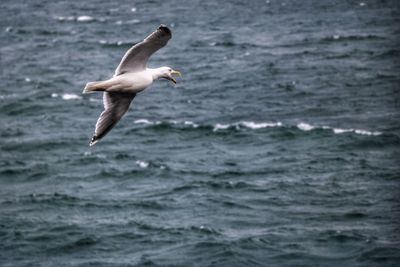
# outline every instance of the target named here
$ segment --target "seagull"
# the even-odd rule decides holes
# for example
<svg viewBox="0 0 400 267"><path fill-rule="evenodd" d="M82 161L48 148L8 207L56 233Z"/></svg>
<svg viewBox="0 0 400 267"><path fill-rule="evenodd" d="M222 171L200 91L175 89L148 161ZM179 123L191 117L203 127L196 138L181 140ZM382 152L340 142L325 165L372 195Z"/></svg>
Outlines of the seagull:
<svg viewBox="0 0 400 267"><path fill-rule="evenodd" d="M169 80L176 85L177 82L173 75L181 76L181 73L169 67L147 68L147 63L151 55L166 45L172 36L170 29L166 26L162 24L152 33L142 41L133 46L126 52L116 70L113 77L107 80L91 82L87 83L82 94L87 94L97 92L103 92L103 101L104 109L97 121L94 134L89 145L93 146L105 136L117 123L127 111L136 94L146 89L157 79L162 78Z"/></svg>

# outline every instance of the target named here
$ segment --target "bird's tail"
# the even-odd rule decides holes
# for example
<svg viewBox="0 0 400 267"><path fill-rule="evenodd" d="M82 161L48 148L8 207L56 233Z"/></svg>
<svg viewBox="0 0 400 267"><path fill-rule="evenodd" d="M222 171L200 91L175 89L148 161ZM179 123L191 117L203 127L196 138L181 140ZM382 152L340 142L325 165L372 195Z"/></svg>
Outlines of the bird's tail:
<svg viewBox="0 0 400 267"><path fill-rule="evenodd" d="M96 92L101 91L105 91L105 87L104 89L103 84L104 81L94 81L96 82L91 82L87 83L82 93L85 94L93 93Z"/></svg>

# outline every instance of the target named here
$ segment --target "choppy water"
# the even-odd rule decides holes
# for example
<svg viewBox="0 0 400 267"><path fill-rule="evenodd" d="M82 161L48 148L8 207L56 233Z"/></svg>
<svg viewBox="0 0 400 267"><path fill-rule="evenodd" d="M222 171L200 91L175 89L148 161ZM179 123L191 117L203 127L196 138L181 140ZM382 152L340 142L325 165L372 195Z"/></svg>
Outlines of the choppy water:
<svg viewBox="0 0 400 267"><path fill-rule="evenodd" d="M399 74L399 1L393 1L143 1L19 1L3 0L0 4L0 54L1 58L0 119L0 266L396 266L400 265L399 188L400 171ZM136 97L130 111L113 131L92 149L87 146L102 108L101 95L81 96L85 82L110 78L123 53L134 43L140 40L162 23L172 26L173 37L168 46L151 59L150 67L167 65L182 71L185 76L175 88L163 80Z"/></svg>

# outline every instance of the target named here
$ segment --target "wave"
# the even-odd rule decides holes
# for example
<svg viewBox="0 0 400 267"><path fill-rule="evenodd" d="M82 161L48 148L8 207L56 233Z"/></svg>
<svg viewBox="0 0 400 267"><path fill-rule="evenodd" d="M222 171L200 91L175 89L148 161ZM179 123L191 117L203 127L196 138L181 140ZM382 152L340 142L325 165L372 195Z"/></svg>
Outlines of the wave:
<svg viewBox="0 0 400 267"><path fill-rule="evenodd" d="M129 47L136 44L137 43L132 42L116 41L99 40L98 43L101 45L108 47Z"/></svg>
<svg viewBox="0 0 400 267"><path fill-rule="evenodd" d="M153 125L157 125L162 123L160 121L152 122L146 119L137 119L139 120L135 120L134 123L137 124Z"/></svg>
<svg viewBox="0 0 400 267"><path fill-rule="evenodd" d="M242 128L252 129L257 130L255 129L260 129L272 127L281 127L283 124L280 122L266 122L258 123L251 121L240 121L242 122L238 122L230 124L222 124L218 123L213 127L213 131L215 132L220 130L224 130L232 128L239 130Z"/></svg>
<svg viewBox="0 0 400 267"><path fill-rule="evenodd" d="M74 94L70 94L68 93L62 94L60 95L56 93L52 93L51 96L52 98L56 98L60 97L64 100L78 100L82 99L82 97L78 95Z"/></svg>
<svg viewBox="0 0 400 267"><path fill-rule="evenodd" d="M375 55L375 57L380 58L392 58L400 56L400 49L389 49L381 53Z"/></svg>
<svg viewBox="0 0 400 267"><path fill-rule="evenodd" d="M377 131L371 131L362 129L348 128L337 128L329 126L323 125L314 125L303 122L301 122L294 126L289 124L285 124L281 122L262 122L246 121L242 121L231 123L216 123L212 125L210 124L199 124L192 121L177 121L173 120L167 121L152 121L145 119L138 119L134 121L135 124L139 124L147 126L169 126L173 127L175 126L179 127L196 129L197 128L210 129L214 132L221 132L229 130L259 130L269 128L295 128L302 131L307 132L317 130L323 130L330 131L335 134L341 134L350 133L359 135L376 136L382 135L384 133Z"/></svg>
<svg viewBox="0 0 400 267"><path fill-rule="evenodd" d="M138 19L135 19L131 20L127 20L125 21L119 20L114 23L117 25L132 24L139 24L141 21Z"/></svg>
<svg viewBox="0 0 400 267"><path fill-rule="evenodd" d="M72 16L58 16L54 17L56 20L61 21L69 21L86 22L90 22L95 20L96 19L92 17L87 15L82 15L80 16L76 16L78 17ZM105 19L100 19L98 20L102 21Z"/></svg>
<svg viewBox="0 0 400 267"><path fill-rule="evenodd" d="M173 120L168 121L164 122L160 121L150 121L146 119L139 119L134 121L135 124L152 125L175 125L186 126L192 128L198 128L200 127L205 128L209 128L211 127L214 132L221 130L224 130L233 128L238 129L243 128L256 129L260 129L270 127L277 127L282 126L282 122L276 122L278 123L272 122L258 123L250 121L243 121L229 124L217 123L214 125L201 125L192 121L183 121L181 122Z"/></svg>
<svg viewBox="0 0 400 267"><path fill-rule="evenodd" d="M0 95L0 100L9 99L11 99L19 97L19 95L15 93L11 93L13 94L8 94Z"/></svg>
<svg viewBox="0 0 400 267"><path fill-rule="evenodd" d="M334 35L327 37L321 38L321 40L322 42L335 40L346 41L353 41L372 40L384 40L385 38L385 37L377 35L371 34L360 34L348 35L344 35L334 34Z"/></svg>
<svg viewBox="0 0 400 267"><path fill-rule="evenodd" d="M90 16L85 15L83 16L79 16L75 19L79 22L86 22L93 21L94 19L94 18Z"/></svg>
<svg viewBox="0 0 400 267"><path fill-rule="evenodd" d="M53 193L36 193L20 195L16 197L4 199L0 200L0 204L5 205L11 205L19 203L24 205L31 204L42 204L53 205L58 207L63 206L71 206L91 208L100 208L117 209L129 207L141 208L145 209L156 210L162 210L169 207L164 203L156 200L132 200L113 198L108 199L104 199L92 198L88 197L76 196L70 194L55 192ZM109 223L103 220L101 223Z"/></svg>
<svg viewBox="0 0 400 267"><path fill-rule="evenodd" d="M143 168L147 168L149 166L149 162L144 161L140 160L138 160L135 162L139 167Z"/></svg>
<svg viewBox="0 0 400 267"><path fill-rule="evenodd" d="M334 134L353 133L361 135L376 136L383 134L381 133L383 132L375 131L371 131L360 129L356 129L350 128L346 129L340 128L335 128L328 126L314 126L307 123L301 123L297 124L297 128L303 131L320 130L331 130Z"/></svg>

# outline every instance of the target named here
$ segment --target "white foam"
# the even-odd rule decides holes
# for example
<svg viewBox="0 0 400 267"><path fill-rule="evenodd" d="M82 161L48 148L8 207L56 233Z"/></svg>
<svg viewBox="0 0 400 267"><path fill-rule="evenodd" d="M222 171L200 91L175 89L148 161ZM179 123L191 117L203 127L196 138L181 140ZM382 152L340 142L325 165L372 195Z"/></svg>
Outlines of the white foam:
<svg viewBox="0 0 400 267"><path fill-rule="evenodd" d="M149 163L145 161L139 160L137 160L136 163L139 167L143 168L147 168L149 165Z"/></svg>
<svg viewBox="0 0 400 267"><path fill-rule="evenodd" d="M13 93L15 94L1 95L0 94L0 99L5 99L14 98L18 96L18 94Z"/></svg>
<svg viewBox="0 0 400 267"><path fill-rule="evenodd" d="M254 129L260 129L270 127L278 127L282 126L282 124L281 122L273 123L268 122L266 123L258 123L250 121L242 121L244 122L240 122L239 124L247 128Z"/></svg>
<svg viewBox="0 0 400 267"><path fill-rule="evenodd" d="M338 39L341 37L338 35L333 35L333 39L337 40Z"/></svg>
<svg viewBox="0 0 400 267"><path fill-rule="evenodd" d="M139 19L132 19L134 20L130 20L126 21L126 24L137 24L141 22Z"/></svg>
<svg viewBox="0 0 400 267"><path fill-rule="evenodd" d="M77 100L82 98L82 97L75 94L64 94L61 96L63 100Z"/></svg>
<svg viewBox="0 0 400 267"><path fill-rule="evenodd" d="M118 25L129 24L136 24L140 23L140 20L136 19L133 19L124 21L120 20L118 20L114 23Z"/></svg>
<svg viewBox="0 0 400 267"><path fill-rule="evenodd" d="M67 17L61 16L56 17L57 20L62 21L71 21L75 20L75 17L73 16L65 16Z"/></svg>
<svg viewBox="0 0 400 267"><path fill-rule="evenodd" d="M93 17L85 15L77 17L77 21L80 22L86 22L93 21Z"/></svg>
<svg viewBox="0 0 400 267"><path fill-rule="evenodd" d="M31 82L31 79L28 77L26 77L25 80L27 82Z"/></svg>
<svg viewBox="0 0 400 267"><path fill-rule="evenodd" d="M353 130L351 129L344 129L338 128L334 128L332 129L335 134L338 134L350 132Z"/></svg>
<svg viewBox="0 0 400 267"><path fill-rule="evenodd" d="M184 121L184 125L192 126L194 128L198 128L199 126L199 125L191 121Z"/></svg>
<svg viewBox="0 0 400 267"><path fill-rule="evenodd" d="M218 123L214 126L213 131L224 130L229 128L230 127L232 126L229 124L222 124Z"/></svg>
<svg viewBox="0 0 400 267"><path fill-rule="evenodd" d="M360 2L359 5L361 6L365 6L367 4L363 2Z"/></svg>
<svg viewBox="0 0 400 267"><path fill-rule="evenodd" d="M133 7L131 8L131 12L136 12L137 10L137 8Z"/></svg>
<svg viewBox="0 0 400 267"><path fill-rule="evenodd" d="M131 24L137 24L141 22L141 21L137 19L132 19L134 20L129 20L125 21L119 20L115 22L116 25Z"/></svg>
<svg viewBox="0 0 400 267"><path fill-rule="evenodd" d="M267 122L259 123L251 121L240 121L242 122L238 122L230 124L222 124L218 123L214 126L213 130L214 132L220 130L225 130L229 128L233 128L238 129L242 128L242 127L256 130L259 129L271 127L281 127L283 124L280 122Z"/></svg>
<svg viewBox="0 0 400 267"><path fill-rule="evenodd" d="M59 96L57 93L52 93L51 96L53 98L55 98Z"/></svg>
<svg viewBox="0 0 400 267"><path fill-rule="evenodd" d="M298 124L297 125L298 129L305 131L310 131L314 129L315 127L309 124L305 123L300 123Z"/></svg>
<svg viewBox="0 0 400 267"><path fill-rule="evenodd" d="M213 132L215 132L232 128L239 130L245 128L256 130L265 128L280 127L291 127L290 125L286 126L281 122L265 122L243 121L232 123L230 124L216 123L213 128ZM314 125L308 123L302 122L295 125L298 129L303 131L322 130L327 130L331 131L336 134L353 133L362 135L375 136L383 134L377 131L368 131L366 130L349 128L349 129L338 128L334 128L329 126L324 125L320 126ZM195 128L201 127L200 125L192 121L183 121L169 120L167 124L189 126ZM138 119L134 121L135 124L152 125L158 125L162 123L161 121L150 121L146 119ZM71 94L71 99L76 99L81 97ZM57 94L53 93L51 97L57 97ZM70 94L65 94L61 96L65 99L65 95L69 95Z"/></svg>
<svg viewBox="0 0 400 267"><path fill-rule="evenodd" d="M146 119L137 119L139 120L135 120L134 123L136 124L140 124L153 125L154 123Z"/></svg>
<svg viewBox="0 0 400 267"><path fill-rule="evenodd" d="M373 136L377 136L382 134L381 132L375 131L370 131L359 129L348 129L334 128L332 129L335 134L349 133L350 132L362 135Z"/></svg>
<svg viewBox="0 0 400 267"><path fill-rule="evenodd" d="M364 130L356 129L353 131L358 134L365 135L370 135L375 136L380 135L383 133L376 131L368 131Z"/></svg>
<svg viewBox="0 0 400 267"><path fill-rule="evenodd" d="M383 134L382 133L377 131L370 131L359 129L355 129L351 128L347 129L339 128L335 128L328 126L325 125L321 126L314 126L307 123L299 123L297 126L298 129L305 131L310 131L316 129L331 130L334 134L353 133L363 135L375 136Z"/></svg>
<svg viewBox="0 0 400 267"><path fill-rule="evenodd" d="M198 128L200 126L194 122L190 121L178 122L180 121L173 120L169 120L168 123L174 125L181 125L190 126L194 128ZM150 121L146 119L138 119L133 122L136 124L153 125L159 125L163 122L159 121Z"/></svg>

